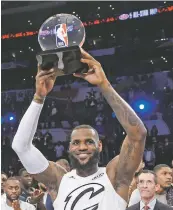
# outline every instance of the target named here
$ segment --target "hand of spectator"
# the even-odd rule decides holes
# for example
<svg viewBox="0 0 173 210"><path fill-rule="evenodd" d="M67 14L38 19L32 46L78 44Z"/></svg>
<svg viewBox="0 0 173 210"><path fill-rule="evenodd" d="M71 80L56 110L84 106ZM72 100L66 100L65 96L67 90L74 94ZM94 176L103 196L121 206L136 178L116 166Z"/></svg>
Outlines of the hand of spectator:
<svg viewBox="0 0 173 210"><path fill-rule="evenodd" d="M56 78L56 71L53 69L48 70L50 71L45 71L41 70L40 66L38 66L38 71L36 77L36 95L41 97L45 97L52 89L54 85Z"/></svg>
<svg viewBox="0 0 173 210"><path fill-rule="evenodd" d="M21 210L19 202L19 200L14 200L12 203L12 208L15 210Z"/></svg>
<svg viewBox="0 0 173 210"><path fill-rule="evenodd" d="M31 197L30 202L32 204L36 204L40 202L43 198L44 194L45 193L39 190L37 188L33 193Z"/></svg>
<svg viewBox="0 0 173 210"><path fill-rule="evenodd" d="M94 85L98 85L99 86L103 84L107 79L105 74L100 63L96 60L90 55L82 49L81 48L82 57L81 62L88 64L89 68L89 71L86 73L74 73L73 75L76 77L82 78L89 82L90 83Z"/></svg>

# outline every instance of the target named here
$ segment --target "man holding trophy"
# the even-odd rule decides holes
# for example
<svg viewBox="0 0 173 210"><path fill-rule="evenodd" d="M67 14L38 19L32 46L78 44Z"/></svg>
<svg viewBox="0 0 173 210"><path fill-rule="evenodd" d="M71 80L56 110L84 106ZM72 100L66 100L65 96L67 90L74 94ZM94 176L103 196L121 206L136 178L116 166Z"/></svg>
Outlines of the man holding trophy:
<svg viewBox="0 0 173 210"><path fill-rule="evenodd" d="M74 128L71 134L69 149L69 157L73 170L67 173L61 166L53 162L49 161L42 155L40 151L36 149L32 143L33 138L36 131L39 118L46 97L53 87L58 73L58 67L55 69L55 61L50 70L42 70L43 62L38 65L38 72L36 78L36 92L32 101L21 121L13 141L12 147L19 157L26 170L35 177L35 179L44 184L47 188L52 199L55 210L81 210L85 209L100 210L125 210L127 205L129 187L133 178L133 176L141 161L145 145L146 134L146 130L143 124L131 107L127 104L113 88L109 82L102 68L101 64L81 48L78 47L82 58L75 62L81 63L80 67L76 64L76 71L72 72L75 77L79 77L98 87L105 98L113 110L116 114L117 118L127 133L120 152L118 166L114 159L108 163L109 167L98 167L99 155L102 150L102 145L96 130L88 125L81 125ZM68 55L64 53L62 61L66 62L65 57L69 55L74 48L69 49ZM67 24L68 17L64 20ZM66 50L62 49L63 53ZM85 68L83 72L82 67ZM86 65L88 66L86 71Z"/></svg>

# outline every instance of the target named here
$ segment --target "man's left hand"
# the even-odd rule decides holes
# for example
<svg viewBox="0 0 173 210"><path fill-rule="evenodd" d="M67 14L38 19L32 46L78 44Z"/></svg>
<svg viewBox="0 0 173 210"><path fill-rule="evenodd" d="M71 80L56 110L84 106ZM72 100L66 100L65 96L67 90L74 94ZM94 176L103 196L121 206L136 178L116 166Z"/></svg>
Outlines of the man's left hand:
<svg viewBox="0 0 173 210"><path fill-rule="evenodd" d="M74 73L73 75L76 77L82 78L89 82L90 83L94 85L100 86L101 85L105 82L107 81L106 75L105 74L102 68L101 64L85 51L81 48L82 57L81 62L84 63L88 64L89 68L89 71L86 73Z"/></svg>
<svg viewBox="0 0 173 210"><path fill-rule="evenodd" d="M39 191L41 190L36 189L32 195L30 201L31 204L36 204L40 202L43 198L44 194L44 192Z"/></svg>

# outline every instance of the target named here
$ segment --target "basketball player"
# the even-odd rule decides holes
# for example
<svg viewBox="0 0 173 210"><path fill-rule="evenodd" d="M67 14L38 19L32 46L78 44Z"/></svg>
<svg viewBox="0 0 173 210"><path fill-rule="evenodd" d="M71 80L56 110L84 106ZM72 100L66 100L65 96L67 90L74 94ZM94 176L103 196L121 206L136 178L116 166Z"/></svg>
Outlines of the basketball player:
<svg viewBox="0 0 173 210"><path fill-rule="evenodd" d="M86 73L82 74L74 74L74 76L82 78L94 85L97 85L100 90L115 113L119 121L124 128L127 134L123 143L119 157L118 165L112 160L108 168L98 168L99 154L102 150L102 145L99 140L98 133L91 126L85 125L79 126L73 129L70 142L69 153L73 170L67 173L63 168L55 163L49 161L33 146L32 142L37 126L39 118L44 102L46 95L52 90L56 77L56 72L52 69L48 71L41 71L39 66L36 78L36 92L32 102L22 119L12 144L12 147L29 173L34 175L35 179L45 184L51 196L55 210L107 210L125 210L127 205L129 187L135 172L141 161L144 149L146 136L146 130L142 122L131 108L120 96L113 88L107 79L100 63L82 49L81 48L82 56L81 62L88 64L90 70Z"/></svg>

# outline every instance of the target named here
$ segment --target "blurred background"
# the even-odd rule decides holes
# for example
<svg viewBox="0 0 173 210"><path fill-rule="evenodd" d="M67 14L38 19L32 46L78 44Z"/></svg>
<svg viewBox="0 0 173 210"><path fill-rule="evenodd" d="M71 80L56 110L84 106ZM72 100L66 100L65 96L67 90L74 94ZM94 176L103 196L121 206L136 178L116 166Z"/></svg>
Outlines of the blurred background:
<svg viewBox="0 0 173 210"><path fill-rule="evenodd" d="M2 90L1 97L1 139L2 169L10 176L16 175L22 166L18 158L11 148L11 143L22 117L32 100L35 89L35 78L37 70L36 53L41 51L38 41L38 31L43 22L52 15L62 13L72 14L81 19L86 29L86 40L83 47L101 63L108 78L116 90L133 108L143 121L148 131L147 141L144 156L146 167L152 168L157 164L164 163L171 166L173 154L173 2L160 1L150 2L131 2L127 1L117 2L68 2L62 1L46 2L8 2L2 1L1 32L1 62L1 86ZM123 140L126 134L116 118L116 113L113 113L109 106L97 88L80 79L76 79L72 75L57 78L55 86L53 90L46 99L37 130L33 142L38 149L50 160L56 161L57 159L64 158L68 160L67 152L70 132L75 126L83 123L92 125L98 131L104 146L99 165L105 166L109 160L118 155Z"/></svg>

